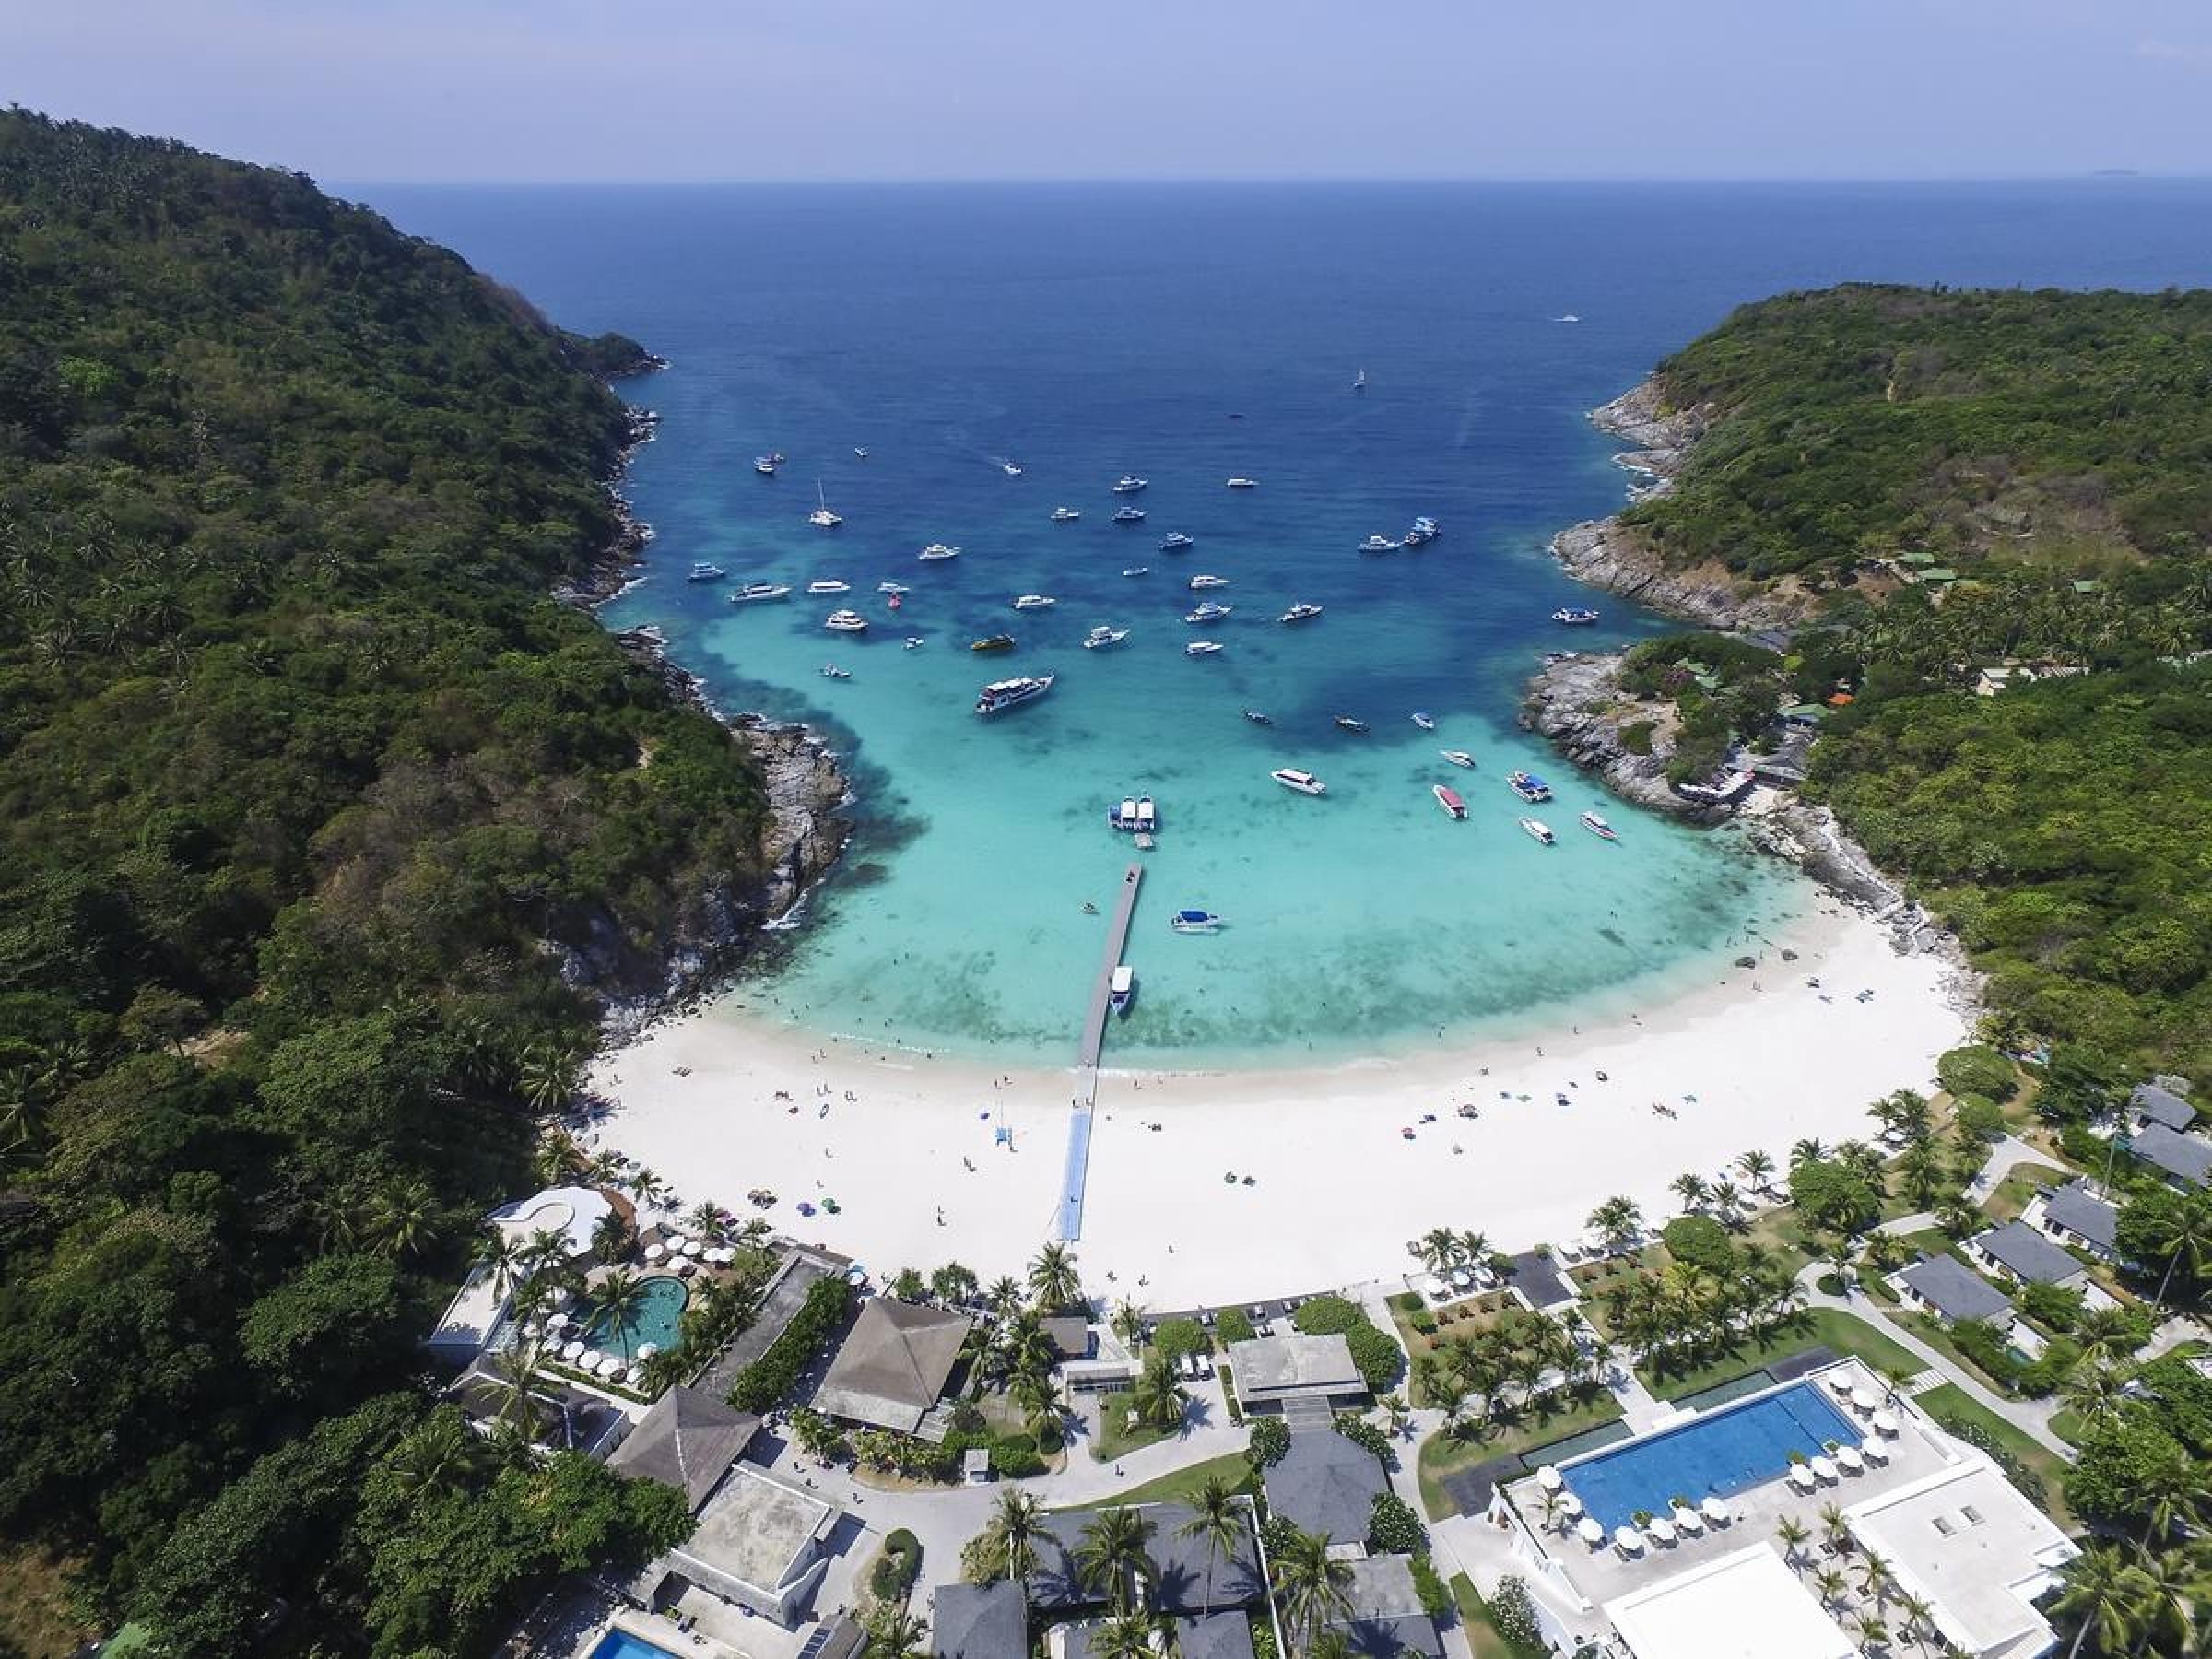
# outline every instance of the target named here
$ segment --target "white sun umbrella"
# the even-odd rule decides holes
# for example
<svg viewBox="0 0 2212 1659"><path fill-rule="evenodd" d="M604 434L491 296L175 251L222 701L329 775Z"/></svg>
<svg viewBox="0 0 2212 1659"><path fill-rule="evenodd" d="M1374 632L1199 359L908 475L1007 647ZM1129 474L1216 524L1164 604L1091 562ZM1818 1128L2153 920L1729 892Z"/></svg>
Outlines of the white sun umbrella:
<svg viewBox="0 0 2212 1659"><path fill-rule="evenodd" d="M1613 1535L1614 1545L1625 1553L1632 1555L1641 1553L1645 1545L1642 1535L1630 1526L1623 1524L1615 1528Z"/></svg>
<svg viewBox="0 0 2212 1659"><path fill-rule="evenodd" d="M1708 1495L1701 1500L1700 1511L1705 1518L1717 1525L1726 1524L1730 1517L1728 1508L1717 1496Z"/></svg>
<svg viewBox="0 0 2212 1659"><path fill-rule="evenodd" d="M1705 1529L1705 1524L1696 1509L1683 1504L1673 1509L1670 1515L1671 1522L1684 1534L1692 1536L1701 1536Z"/></svg>
<svg viewBox="0 0 2212 1659"><path fill-rule="evenodd" d="M1538 1469L1537 1476L1541 1487L1547 1491L1559 1491L1563 1485L1563 1477L1555 1465L1547 1465Z"/></svg>
<svg viewBox="0 0 2212 1659"><path fill-rule="evenodd" d="M683 1247L684 1257L696 1260L701 1255L703 1248L698 1240L687 1240Z"/></svg>
<svg viewBox="0 0 2212 1659"><path fill-rule="evenodd" d="M1863 1383L1853 1386L1850 1395L1852 1405L1862 1413L1870 1413L1880 1406L1880 1396L1872 1389Z"/></svg>
<svg viewBox="0 0 2212 1659"><path fill-rule="evenodd" d="M666 1253L665 1246L656 1242L645 1246L643 1253L644 1259L649 1262L659 1262Z"/></svg>
<svg viewBox="0 0 2212 1659"><path fill-rule="evenodd" d="M672 1233L666 1236L665 1242L671 1254L681 1254L686 1245L690 1241L685 1235L678 1233Z"/></svg>
<svg viewBox="0 0 2212 1659"><path fill-rule="evenodd" d="M1833 1482L1841 1477L1834 1463L1825 1455L1813 1457L1810 1461L1810 1467L1817 1479L1822 1482Z"/></svg>
<svg viewBox="0 0 2212 1659"><path fill-rule="evenodd" d="M1576 1528L1579 1536L1587 1544L1594 1547L1602 1546L1606 1536L1603 1524L1593 1517L1585 1515L1578 1521Z"/></svg>
<svg viewBox="0 0 2212 1659"><path fill-rule="evenodd" d="M1849 1445L1840 1445L1835 1454L1835 1461L1847 1474L1857 1474L1864 1471L1865 1462L1858 1448Z"/></svg>
<svg viewBox="0 0 2212 1659"><path fill-rule="evenodd" d="M1583 1512L1583 1504L1578 1496L1570 1489L1561 1494L1561 1512L1570 1518L1579 1516Z"/></svg>
<svg viewBox="0 0 2212 1659"><path fill-rule="evenodd" d="M572 1362L579 1360L585 1351L584 1344L580 1340L570 1340L560 1350L561 1358L565 1360Z"/></svg>
<svg viewBox="0 0 2212 1659"><path fill-rule="evenodd" d="M1860 1453L1867 1462L1879 1465L1886 1465L1890 1457L1886 1446L1875 1440L1868 1440L1859 1448Z"/></svg>
<svg viewBox="0 0 2212 1659"><path fill-rule="evenodd" d="M1804 1464L1792 1464L1788 1472L1788 1480L1793 1487L1807 1491L1812 1490L1818 1483L1812 1469Z"/></svg>
<svg viewBox="0 0 2212 1659"><path fill-rule="evenodd" d="M1871 1423L1878 1433L1888 1436L1894 1436L1900 1433L1900 1426L1896 1417L1887 1410L1878 1410L1872 1413Z"/></svg>
<svg viewBox="0 0 2212 1659"><path fill-rule="evenodd" d="M660 1351L658 1345L649 1342L640 1344L636 1351L636 1358L641 1360L650 1359Z"/></svg>
<svg viewBox="0 0 2212 1659"><path fill-rule="evenodd" d="M1664 1545L1671 1545L1677 1541L1676 1528L1670 1521L1663 1517L1655 1517L1645 1526L1645 1531L1654 1541Z"/></svg>

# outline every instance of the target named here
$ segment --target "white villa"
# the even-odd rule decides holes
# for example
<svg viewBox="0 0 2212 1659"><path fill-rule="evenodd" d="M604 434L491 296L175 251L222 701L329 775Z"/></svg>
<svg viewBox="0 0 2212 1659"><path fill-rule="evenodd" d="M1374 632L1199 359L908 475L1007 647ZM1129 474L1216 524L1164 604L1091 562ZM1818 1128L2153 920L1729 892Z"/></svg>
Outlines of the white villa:
<svg viewBox="0 0 2212 1659"><path fill-rule="evenodd" d="M490 1212L486 1220L515 1244L526 1243L541 1234L559 1235L570 1261L589 1257L597 1228L616 1208L616 1201L600 1189L571 1185L547 1189ZM479 1356L509 1311L513 1287L482 1265L473 1266L426 1342L434 1359L463 1367Z"/></svg>

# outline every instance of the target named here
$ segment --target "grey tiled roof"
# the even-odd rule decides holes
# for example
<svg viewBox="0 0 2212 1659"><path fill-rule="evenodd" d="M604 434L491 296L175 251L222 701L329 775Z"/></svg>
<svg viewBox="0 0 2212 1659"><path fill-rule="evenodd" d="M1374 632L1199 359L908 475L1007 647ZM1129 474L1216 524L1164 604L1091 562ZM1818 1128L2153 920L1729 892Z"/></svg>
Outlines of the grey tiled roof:
<svg viewBox="0 0 2212 1659"><path fill-rule="evenodd" d="M2132 1110L2139 1116L2178 1131L2186 1130L2197 1117L2196 1110L2187 1100L2155 1084L2138 1084L2131 1090L2130 1103Z"/></svg>
<svg viewBox="0 0 2212 1659"><path fill-rule="evenodd" d="M1947 1320L1988 1319L1999 1317L2010 1312L2011 1304L2005 1295L1954 1257L1940 1254L1928 1257L1901 1271L1898 1277Z"/></svg>
<svg viewBox="0 0 2212 1659"><path fill-rule="evenodd" d="M1369 1532L1374 1498L1388 1488L1382 1465L1371 1453L1332 1430L1293 1433L1287 1453L1264 1475L1270 1512L1286 1517L1305 1533L1324 1535L1336 1543L1364 1543Z"/></svg>
<svg viewBox="0 0 2212 1659"><path fill-rule="evenodd" d="M2046 1194L2045 1214L2054 1223L2107 1250L2116 1252L2117 1207L2091 1194L2084 1182L2075 1181Z"/></svg>
<svg viewBox="0 0 2212 1659"><path fill-rule="evenodd" d="M932 1614L932 1643L936 1659L1026 1659L1029 1644L1026 1598L1019 1582L1001 1579L983 1585L943 1584L935 1590Z"/></svg>
<svg viewBox="0 0 2212 1659"><path fill-rule="evenodd" d="M2162 1124L2153 1123L2134 1138L2131 1147L2134 1156L2191 1183L2204 1186L2212 1171L2212 1142L2197 1136L2179 1134Z"/></svg>
<svg viewBox="0 0 2212 1659"><path fill-rule="evenodd" d="M2021 1220L2014 1220L1978 1236L1971 1241L2021 1280L2040 1284L2061 1284L2084 1273L2084 1265L2041 1232Z"/></svg>

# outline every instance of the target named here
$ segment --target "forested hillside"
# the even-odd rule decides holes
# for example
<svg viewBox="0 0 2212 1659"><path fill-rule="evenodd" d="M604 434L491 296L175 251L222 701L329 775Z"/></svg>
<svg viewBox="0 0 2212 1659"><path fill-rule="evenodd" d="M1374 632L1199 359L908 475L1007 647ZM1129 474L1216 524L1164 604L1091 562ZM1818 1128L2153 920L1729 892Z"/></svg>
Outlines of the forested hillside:
<svg viewBox="0 0 2212 1659"><path fill-rule="evenodd" d="M0 114L0 1529L71 1562L94 1625L135 1614L173 1652L469 1652L544 1572L659 1542L682 1512L579 1459L491 1463L417 1391L418 1337L466 1258L481 1207L529 1181L534 1112L559 1101L594 1032L594 1003L559 971L583 952L603 977L646 971L708 889L754 876L764 807L743 750L549 589L585 573L618 528L605 484L629 433L622 406L594 376L640 360L634 342L567 336L459 260L290 175L14 111Z"/></svg>

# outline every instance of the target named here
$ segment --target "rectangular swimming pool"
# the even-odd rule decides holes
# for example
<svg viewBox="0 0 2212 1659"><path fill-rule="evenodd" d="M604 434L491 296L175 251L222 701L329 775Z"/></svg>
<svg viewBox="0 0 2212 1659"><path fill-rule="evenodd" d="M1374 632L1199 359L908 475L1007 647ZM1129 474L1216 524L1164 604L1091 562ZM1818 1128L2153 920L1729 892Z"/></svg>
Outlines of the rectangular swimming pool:
<svg viewBox="0 0 2212 1659"><path fill-rule="evenodd" d="M593 1650L589 1659L677 1659L671 1652L625 1630L611 1629Z"/></svg>
<svg viewBox="0 0 2212 1659"><path fill-rule="evenodd" d="M1808 1382L1801 1382L1746 1404L1718 1407L1689 1422L1562 1467L1560 1474L1592 1517L1609 1529L1632 1523L1639 1510L1664 1516L1673 1496L1683 1496L1694 1504L1710 1495L1724 1497L1787 1472L1792 1451L1809 1458L1821 1453L1828 1441L1856 1446L1864 1437L1849 1418Z"/></svg>

